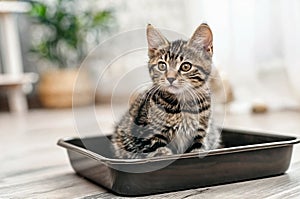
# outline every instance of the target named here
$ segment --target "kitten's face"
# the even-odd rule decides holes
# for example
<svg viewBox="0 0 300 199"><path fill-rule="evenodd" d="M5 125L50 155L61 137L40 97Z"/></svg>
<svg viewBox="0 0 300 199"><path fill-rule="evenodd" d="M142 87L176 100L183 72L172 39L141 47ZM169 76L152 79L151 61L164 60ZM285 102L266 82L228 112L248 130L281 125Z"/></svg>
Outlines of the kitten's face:
<svg viewBox="0 0 300 199"><path fill-rule="evenodd" d="M149 48L149 72L154 84L161 87L159 88L174 94L179 94L189 90L190 89L197 89L202 87L205 83L210 73L211 69L212 45L212 35L210 29L206 24L201 24L189 41L177 40L178 41L169 42L162 36L163 35L150 25L148 25L147 32L147 36Z"/></svg>

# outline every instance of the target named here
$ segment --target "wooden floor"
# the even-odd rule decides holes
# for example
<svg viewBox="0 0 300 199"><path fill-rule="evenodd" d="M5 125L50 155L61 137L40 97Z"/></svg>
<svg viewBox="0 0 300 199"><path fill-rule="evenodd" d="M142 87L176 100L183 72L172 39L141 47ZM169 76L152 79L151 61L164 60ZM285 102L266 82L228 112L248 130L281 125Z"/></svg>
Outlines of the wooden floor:
<svg viewBox="0 0 300 199"><path fill-rule="evenodd" d="M57 146L56 143L59 138L71 136L78 136L75 129L73 114L71 110L34 110L25 115L14 115L7 113L0 113L0 149L1 153L0 160L0 198L121 198L109 192L76 175L69 164L65 150ZM294 147L294 151L290 168L285 175L275 177L218 186L149 196L144 198L229 198L300 198L300 144ZM226 126L274 131L284 134L300 135L300 112L286 111L288 112L278 112L260 115L238 114L227 114L225 122ZM97 107L97 119L101 127L108 132L113 124L112 115L107 107ZM87 126L93 120L83 117L80 120L83 126Z"/></svg>

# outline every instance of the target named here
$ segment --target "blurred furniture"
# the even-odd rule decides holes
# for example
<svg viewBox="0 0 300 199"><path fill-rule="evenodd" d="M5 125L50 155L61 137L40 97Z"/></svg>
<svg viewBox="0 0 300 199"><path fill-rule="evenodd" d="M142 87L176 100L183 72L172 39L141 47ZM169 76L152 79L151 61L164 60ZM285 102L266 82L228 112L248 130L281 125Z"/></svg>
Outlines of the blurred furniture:
<svg viewBox="0 0 300 199"><path fill-rule="evenodd" d="M0 37L2 59L3 67L3 74L0 74L0 91L7 91L10 110L13 112L26 112L28 107L27 108L27 103L25 93L23 90L23 86L27 84L31 84L37 80L37 75L31 74L23 74L22 58L21 54L19 38L17 26L15 18L15 13L20 13L25 12L29 10L29 4L24 2L10 1L0 1L0 11L1 39Z"/></svg>

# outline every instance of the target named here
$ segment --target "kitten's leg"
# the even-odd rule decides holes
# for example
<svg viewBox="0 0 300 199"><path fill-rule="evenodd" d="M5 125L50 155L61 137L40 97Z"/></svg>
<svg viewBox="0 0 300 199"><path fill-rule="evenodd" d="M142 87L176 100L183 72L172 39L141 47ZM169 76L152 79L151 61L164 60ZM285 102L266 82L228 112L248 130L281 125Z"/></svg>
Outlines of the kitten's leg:
<svg viewBox="0 0 300 199"><path fill-rule="evenodd" d="M155 150L156 151L151 152L148 154L147 155L148 159L150 157L156 157L160 156L171 155L173 154L172 150L166 147L160 147Z"/></svg>
<svg viewBox="0 0 300 199"><path fill-rule="evenodd" d="M204 139L205 147L206 150L211 150L216 149L221 147L220 142L221 142L220 138L221 131L211 122L208 128L208 132L207 135Z"/></svg>
<svg viewBox="0 0 300 199"><path fill-rule="evenodd" d="M207 134L206 130L202 128L199 128L197 132L197 134L194 138L193 143L189 150L187 151L190 152L201 152L205 151L206 147L206 141L205 143L206 139L205 138Z"/></svg>
<svg viewBox="0 0 300 199"><path fill-rule="evenodd" d="M204 140L205 139L201 136L199 135L194 138L194 143L193 143L191 152L201 152L205 151Z"/></svg>
<svg viewBox="0 0 300 199"><path fill-rule="evenodd" d="M210 124L204 137L197 135L194 139L193 150L190 151L193 152L201 152L211 150L218 148L219 148L220 144L220 133L218 129L214 126L211 124Z"/></svg>
<svg viewBox="0 0 300 199"><path fill-rule="evenodd" d="M155 134L151 139L151 144L149 148L150 148L155 151L150 152L145 156L148 157L155 157L159 156L172 155L173 153L171 149L167 147L168 143L167 139L164 135L160 134Z"/></svg>

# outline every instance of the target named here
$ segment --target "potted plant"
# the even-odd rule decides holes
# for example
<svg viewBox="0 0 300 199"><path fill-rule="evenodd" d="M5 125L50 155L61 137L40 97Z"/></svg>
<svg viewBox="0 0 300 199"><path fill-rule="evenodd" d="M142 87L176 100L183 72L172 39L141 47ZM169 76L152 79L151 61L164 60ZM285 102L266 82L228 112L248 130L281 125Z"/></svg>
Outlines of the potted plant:
<svg viewBox="0 0 300 199"><path fill-rule="evenodd" d="M38 93L42 104L46 107L71 107L72 103L73 85L75 82L78 71L78 66L87 54L89 49L97 44L99 40L99 34L109 30L112 26L113 15L111 9L95 9L94 2L90 2L87 7L87 1L83 2L74 0L56 0L47 2L31 1L31 8L29 15L33 20L31 29L32 31L32 43L31 52L40 64L44 66L48 66L46 70L42 72L38 88ZM76 100L77 105L90 103L93 99L84 93L91 92L88 76L82 82L81 90L75 93L80 95L82 100Z"/></svg>

